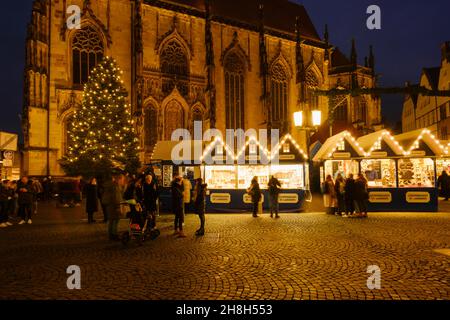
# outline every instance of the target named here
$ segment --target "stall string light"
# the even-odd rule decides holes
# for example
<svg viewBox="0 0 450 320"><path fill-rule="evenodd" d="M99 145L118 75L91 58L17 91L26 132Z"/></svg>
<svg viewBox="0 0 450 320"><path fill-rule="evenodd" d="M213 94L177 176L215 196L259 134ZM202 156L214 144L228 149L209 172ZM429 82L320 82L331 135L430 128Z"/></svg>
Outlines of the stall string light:
<svg viewBox="0 0 450 320"><path fill-rule="evenodd" d="M257 141L255 137L251 137L245 144L241 149L237 155L234 159L234 160L238 160L241 155L245 152L246 147L250 145L250 143L256 143L260 150L262 150L264 154L267 158L270 158L270 151L259 143L259 141Z"/></svg>
<svg viewBox="0 0 450 320"><path fill-rule="evenodd" d="M439 147L443 153L448 154L448 147L447 150L445 148L440 142L431 132L429 129L424 129L414 142L413 142L408 151L404 152L404 155L407 156L411 155L411 152L419 147L419 142L424 139L424 135L428 135L433 141Z"/></svg>
<svg viewBox="0 0 450 320"><path fill-rule="evenodd" d="M375 152L376 148L375 145L376 147L377 142L381 142L383 140L384 136L386 136L393 142L395 146L399 148L400 152L400 153L405 154L404 148L400 145L398 141L394 138L389 131L383 130L385 131L382 131L376 142L375 142L366 154L366 156L371 156L374 150Z"/></svg>
<svg viewBox="0 0 450 320"><path fill-rule="evenodd" d="M308 156L305 151L301 148L297 142L290 134L286 134L282 139L274 148L272 151L271 160L275 158L275 154L279 152L283 145L287 140L290 140L295 147L296 147L297 151L301 153L305 160L308 160Z"/></svg>
<svg viewBox="0 0 450 320"><path fill-rule="evenodd" d="M347 141L352 145L355 150L359 150L361 155L363 155L367 157L368 155L352 135L350 132L346 131L345 131L342 133L343 135L336 144L334 148L328 155L329 159L330 158L334 155L333 154L337 149L340 143L342 143L347 137Z"/></svg>

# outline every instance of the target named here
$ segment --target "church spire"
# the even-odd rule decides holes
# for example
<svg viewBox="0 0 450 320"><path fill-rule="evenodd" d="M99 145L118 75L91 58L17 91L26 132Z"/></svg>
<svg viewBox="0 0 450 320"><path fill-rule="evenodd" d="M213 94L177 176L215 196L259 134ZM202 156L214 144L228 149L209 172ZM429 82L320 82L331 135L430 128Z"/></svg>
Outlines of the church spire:
<svg viewBox="0 0 450 320"><path fill-rule="evenodd" d="M328 26L329 25L325 24L324 39L326 47L325 50L324 57L325 61L328 61L329 59L329 37Z"/></svg>
<svg viewBox="0 0 450 320"><path fill-rule="evenodd" d="M373 47L371 44L369 47L369 54L368 63L368 67L372 69L372 74L375 74L375 59L373 51Z"/></svg>
<svg viewBox="0 0 450 320"><path fill-rule="evenodd" d="M356 47L355 40L356 39L352 38L352 45L350 57L351 61L351 64L354 66L358 65L357 64L357 58Z"/></svg>

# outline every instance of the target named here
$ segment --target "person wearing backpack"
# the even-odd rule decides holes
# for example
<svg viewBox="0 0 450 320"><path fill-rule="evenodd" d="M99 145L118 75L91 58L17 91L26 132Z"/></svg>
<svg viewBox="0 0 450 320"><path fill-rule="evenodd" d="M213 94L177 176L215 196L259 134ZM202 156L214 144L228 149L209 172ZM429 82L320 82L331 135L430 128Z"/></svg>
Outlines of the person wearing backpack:
<svg viewBox="0 0 450 320"><path fill-rule="evenodd" d="M271 177L268 184L269 190L269 197L270 211L270 215L271 219L273 217L273 213L275 213L275 218L279 218L279 206L278 199L281 188L281 185L278 179L273 176L271 176Z"/></svg>

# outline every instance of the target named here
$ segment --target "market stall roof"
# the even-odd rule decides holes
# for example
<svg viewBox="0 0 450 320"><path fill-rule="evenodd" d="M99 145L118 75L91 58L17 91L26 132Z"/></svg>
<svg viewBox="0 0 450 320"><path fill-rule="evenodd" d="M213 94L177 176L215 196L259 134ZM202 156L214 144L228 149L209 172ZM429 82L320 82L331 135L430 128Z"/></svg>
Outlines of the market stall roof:
<svg viewBox="0 0 450 320"><path fill-rule="evenodd" d="M199 140L185 140L181 141L158 141L154 148L151 158L152 160L173 161L180 161L186 164L191 164L195 160L200 164L200 158L202 154L203 148L203 141ZM174 153L174 160L172 154L172 150Z"/></svg>
<svg viewBox="0 0 450 320"><path fill-rule="evenodd" d="M393 151L395 155L404 155L404 150L400 143L396 140L394 136L392 136L388 130L384 129L361 137L357 139L358 142L362 148L366 151L368 157L373 153L371 152L377 151L376 144L377 146L377 142L381 142L384 141L388 146Z"/></svg>
<svg viewBox="0 0 450 320"><path fill-rule="evenodd" d="M419 148L421 142L425 143L432 152L436 155L443 155L449 152L442 143L431 133L429 129L419 129L394 136L395 139L403 146L404 150L404 155L409 156L414 149Z"/></svg>
<svg viewBox="0 0 450 320"><path fill-rule="evenodd" d="M320 161L331 158L332 154L335 152L338 146L342 141L346 141L348 144L355 152L358 156L362 157L366 156L366 153L349 131L344 131L327 139L315 156L314 155L313 161Z"/></svg>
<svg viewBox="0 0 450 320"><path fill-rule="evenodd" d="M212 164L213 163L218 162L221 164L225 161L229 162L230 161L234 162L235 158L235 154L233 150L227 145L223 139L219 137L215 137L211 142L207 142L204 146L201 156L201 161ZM220 154L216 153L221 150ZM217 148L219 145L220 149Z"/></svg>
<svg viewBox="0 0 450 320"><path fill-rule="evenodd" d="M295 149L299 156L303 158L303 160L307 160L308 156L306 152L302 149L295 139L289 134L285 134L280 140L272 149L271 152L271 159L273 159L278 155L279 155L280 151L283 147L283 146L286 142L290 142L295 148Z"/></svg>

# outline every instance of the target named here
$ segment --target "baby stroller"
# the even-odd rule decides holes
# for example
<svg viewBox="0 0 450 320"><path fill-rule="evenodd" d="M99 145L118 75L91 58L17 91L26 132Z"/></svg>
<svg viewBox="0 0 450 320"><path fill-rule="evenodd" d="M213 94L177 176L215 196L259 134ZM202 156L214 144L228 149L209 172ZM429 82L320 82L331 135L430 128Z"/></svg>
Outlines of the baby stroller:
<svg viewBox="0 0 450 320"><path fill-rule="evenodd" d="M142 245L145 240L149 239L154 240L160 235L160 231L156 227L156 220L154 214L148 214L146 217L143 210L139 203L138 203L133 206L137 209L130 212L129 221L128 231L124 232L121 237L121 240L124 245L126 245L132 240L139 244L137 245Z"/></svg>

